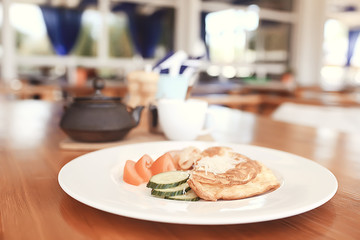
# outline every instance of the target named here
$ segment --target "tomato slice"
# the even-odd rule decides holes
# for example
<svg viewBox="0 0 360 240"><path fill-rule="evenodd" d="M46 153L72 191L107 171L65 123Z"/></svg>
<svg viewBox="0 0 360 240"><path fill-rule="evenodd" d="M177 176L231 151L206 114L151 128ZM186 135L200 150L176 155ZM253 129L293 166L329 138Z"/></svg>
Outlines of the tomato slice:
<svg viewBox="0 0 360 240"><path fill-rule="evenodd" d="M131 160L127 160L124 167L123 178L124 181L129 184L137 186L145 182L142 177L138 174L135 168L135 162Z"/></svg>
<svg viewBox="0 0 360 240"><path fill-rule="evenodd" d="M174 150L172 151L167 152L171 155L173 162L174 165L177 170L182 170L180 166L179 165L180 156L179 158L180 150Z"/></svg>
<svg viewBox="0 0 360 240"><path fill-rule="evenodd" d="M135 163L135 169L136 171L144 181L144 182L148 182L152 175L150 168L152 165L154 161L153 160L149 155L145 154Z"/></svg>
<svg viewBox="0 0 360 240"><path fill-rule="evenodd" d="M170 153L167 152L154 161L155 162L151 165L150 169L152 173L152 175L156 175L156 174L168 171L175 171L176 169L174 162Z"/></svg>

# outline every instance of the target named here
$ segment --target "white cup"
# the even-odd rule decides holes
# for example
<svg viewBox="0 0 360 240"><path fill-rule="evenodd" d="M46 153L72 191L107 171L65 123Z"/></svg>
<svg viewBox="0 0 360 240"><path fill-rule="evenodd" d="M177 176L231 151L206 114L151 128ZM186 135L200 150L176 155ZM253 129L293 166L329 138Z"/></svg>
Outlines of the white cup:
<svg viewBox="0 0 360 240"><path fill-rule="evenodd" d="M158 109L159 119L160 125L166 137L171 140L184 140L184 141L196 139L198 136L208 134L210 133L211 129L203 129L204 127L206 116L208 112L208 103L205 101L193 99L184 100L178 99L160 99L158 102Z"/></svg>

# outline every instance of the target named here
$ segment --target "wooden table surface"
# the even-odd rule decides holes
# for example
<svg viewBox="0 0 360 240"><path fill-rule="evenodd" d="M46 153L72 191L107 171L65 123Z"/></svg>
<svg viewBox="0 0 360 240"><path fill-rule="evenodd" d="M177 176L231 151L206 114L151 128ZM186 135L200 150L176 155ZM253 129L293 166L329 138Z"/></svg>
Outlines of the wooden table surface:
<svg viewBox="0 0 360 240"><path fill-rule="evenodd" d="M248 224L223 225L215 226L170 224L139 220L111 214L92 208L77 201L67 195L60 187L57 180L58 173L65 164L87 151L63 150L59 148L59 143L66 137L58 127L59 120L62 114L62 108L60 104L31 100L13 102L0 101L0 240L21 239L33 240L50 239L199 239L360 239L360 136L342 133L325 129L317 129L278 122L262 117L256 117L251 144L280 150L292 153L311 159L332 171L338 180L339 186L337 193L330 201L315 209L299 215L277 220ZM133 130L127 141L133 142L132 136L142 135L139 141L159 140L159 136L149 134L142 123L138 128Z"/></svg>

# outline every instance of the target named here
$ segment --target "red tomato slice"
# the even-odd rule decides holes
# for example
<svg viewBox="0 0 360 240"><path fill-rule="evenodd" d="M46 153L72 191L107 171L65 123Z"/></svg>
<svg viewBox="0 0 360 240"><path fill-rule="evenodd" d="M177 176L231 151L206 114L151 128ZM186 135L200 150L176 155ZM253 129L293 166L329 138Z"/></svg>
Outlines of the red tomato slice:
<svg viewBox="0 0 360 240"><path fill-rule="evenodd" d="M176 170L176 166L175 168L172 157L170 153L165 153L157 159L154 162L151 166L150 169L152 173L152 175L156 175L156 174L168 171L174 171Z"/></svg>
<svg viewBox="0 0 360 240"><path fill-rule="evenodd" d="M129 184L137 186L145 182L142 177L138 174L135 168L135 162L131 160L127 160L124 167L123 178L124 181Z"/></svg>
<svg viewBox="0 0 360 240"><path fill-rule="evenodd" d="M154 161L152 159L149 155L145 154L135 163L135 169L136 171L144 181L144 182L148 182L152 175L150 168Z"/></svg>
<svg viewBox="0 0 360 240"><path fill-rule="evenodd" d="M180 158L179 156L180 150L175 150L167 152L171 155L173 162L174 165L177 170L181 170L181 166L180 168L179 163Z"/></svg>

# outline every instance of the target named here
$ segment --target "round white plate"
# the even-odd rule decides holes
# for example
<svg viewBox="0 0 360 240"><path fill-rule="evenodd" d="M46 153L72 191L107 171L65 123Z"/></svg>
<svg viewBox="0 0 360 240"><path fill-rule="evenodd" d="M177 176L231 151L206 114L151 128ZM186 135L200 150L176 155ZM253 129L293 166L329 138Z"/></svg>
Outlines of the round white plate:
<svg viewBox="0 0 360 240"><path fill-rule="evenodd" d="M333 197L337 190L337 181L335 177L329 170L310 160L296 155L280 151L256 146L210 142L185 142L165 141L163 142L156 142L127 145L100 150L83 155L67 163L61 170L58 177L60 186L68 195L81 202L92 207L111 213L133 218L152 221L172 223L209 225L250 223L278 219L295 215L311 210L325 203ZM176 201L156 198L150 195L150 190L143 185L133 186L122 181L122 172L125 161L129 159L136 161L145 153L150 155L154 160L166 151L180 149L189 146L195 146L201 149L216 145L232 147L236 151L262 163L271 168L281 182L281 186L277 190L258 196L240 200L210 202L202 200L195 202Z"/></svg>

